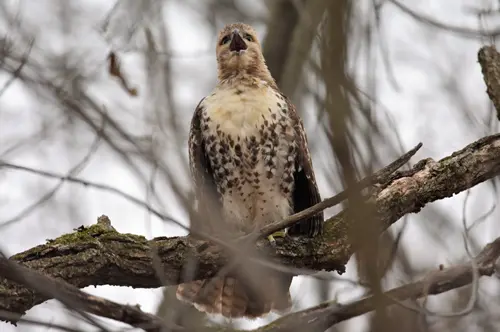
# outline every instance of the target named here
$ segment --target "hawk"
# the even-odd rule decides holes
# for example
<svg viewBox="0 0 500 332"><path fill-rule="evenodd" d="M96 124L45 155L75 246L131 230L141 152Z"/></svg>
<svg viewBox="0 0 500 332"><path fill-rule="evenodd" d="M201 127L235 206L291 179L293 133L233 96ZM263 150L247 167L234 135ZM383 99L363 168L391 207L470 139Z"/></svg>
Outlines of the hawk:
<svg viewBox="0 0 500 332"><path fill-rule="evenodd" d="M196 108L191 123L189 139L189 160L198 206L198 212L204 216L214 212L219 212L226 225L244 232L250 232L321 202L315 178L305 132L302 122L293 105L280 91L267 66L255 31L251 26L241 23L234 23L225 26L219 33L216 49L218 69L218 83L210 95L202 99ZM260 296L239 278L227 276L181 284L177 290L177 298L194 305L201 311L209 313L219 313L226 317L259 317L272 311L282 311L291 308L289 289L292 277L282 272L262 281L274 290ZM318 214L300 222L288 229L287 235L314 237L322 231L323 213ZM208 232L218 232L205 225L197 225ZM270 236L271 242L276 235L284 236L283 232ZM212 288L202 292L204 286Z"/></svg>

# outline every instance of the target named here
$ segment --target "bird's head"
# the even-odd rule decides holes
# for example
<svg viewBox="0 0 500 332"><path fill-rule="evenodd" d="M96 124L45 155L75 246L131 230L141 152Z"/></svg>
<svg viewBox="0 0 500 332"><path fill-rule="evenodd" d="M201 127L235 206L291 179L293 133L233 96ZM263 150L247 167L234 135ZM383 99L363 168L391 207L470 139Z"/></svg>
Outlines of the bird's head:
<svg viewBox="0 0 500 332"><path fill-rule="evenodd" d="M216 49L219 77L220 80L243 75L254 76L267 80L271 77L263 56L261 46L255 31L251 26L241 23L234 23L227 25L219 32Z"/></svg>

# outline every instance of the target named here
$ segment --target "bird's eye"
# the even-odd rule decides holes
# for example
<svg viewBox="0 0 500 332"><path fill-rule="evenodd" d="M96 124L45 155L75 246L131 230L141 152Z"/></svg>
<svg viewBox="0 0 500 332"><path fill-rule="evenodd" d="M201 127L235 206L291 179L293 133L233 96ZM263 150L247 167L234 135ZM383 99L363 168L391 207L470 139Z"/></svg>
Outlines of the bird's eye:
<svg viewBox="0 0 500 332"><path fill-rule="evenodd" d="M230 41L230 37L231 36L227 35L223 37L220 42L220 45L223 45L229 42Z"/></svg>
<svg viewBox="0 0 500 332"><path fill-rule="evenodd" d="M253 37L249 34L245 34L244 38L249 41L252 42L254 41Z"/></svg>

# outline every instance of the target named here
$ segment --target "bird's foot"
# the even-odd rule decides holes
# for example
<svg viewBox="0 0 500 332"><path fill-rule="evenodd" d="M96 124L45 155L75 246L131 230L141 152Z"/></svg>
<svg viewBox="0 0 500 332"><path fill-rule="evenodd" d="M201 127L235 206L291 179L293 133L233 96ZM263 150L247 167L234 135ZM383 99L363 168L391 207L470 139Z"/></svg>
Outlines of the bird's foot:
<svg viewBox="0 0 500 332"><path fill-rule="evenodd" d="M275 237L282 237L282 238L286 237L286 231L282 230L283 231L278 231L272 234L267 237L271 245L274 247L276 246L276 242Z"/></svg>

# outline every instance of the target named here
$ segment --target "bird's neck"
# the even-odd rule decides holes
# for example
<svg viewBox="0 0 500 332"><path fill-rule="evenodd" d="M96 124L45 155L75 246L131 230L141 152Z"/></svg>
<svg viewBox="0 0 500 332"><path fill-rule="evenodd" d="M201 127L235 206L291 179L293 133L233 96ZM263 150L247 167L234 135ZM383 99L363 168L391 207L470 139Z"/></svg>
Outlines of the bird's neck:
<svg viewBox="0 0 500 332"><path fill-rule="evenodd" d="M237 85L241 86L242 85L251 87L256 85L260 85L264 82L271 87L277 88L276 83L267 67L257 69L251 68L250 70L242 69L231 71L223 71L219 70L218 77L218 85L222 87L231 87Z"/></svg>

